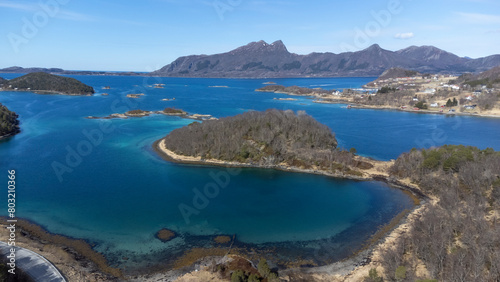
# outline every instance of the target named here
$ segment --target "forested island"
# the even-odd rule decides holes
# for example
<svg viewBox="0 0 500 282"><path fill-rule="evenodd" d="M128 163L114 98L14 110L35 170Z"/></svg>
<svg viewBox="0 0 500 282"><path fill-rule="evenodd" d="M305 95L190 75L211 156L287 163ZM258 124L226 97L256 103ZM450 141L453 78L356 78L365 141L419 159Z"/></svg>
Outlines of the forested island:
<svg viewBox="0 0 500 282"><path fill-rule="evenodd" d="M91 95L95 93L93 87L87 85L73 78L66 77L50 74L43 72L34 72L36 73L31 73L9 80L0 81L1 89L5 91L29 91L40 94L53 94L76 95Z"/></svg>
<svg viewBox="0 0 500 282"><path fill-rule="evenodd" d="M360 170L371 168L372 165L356 157L354 153L337 148L337 141L334 134L327 126L320 123L303 111L299 111L296 115L292 110L283 111L272 109L264 112L251 111L236 116L193 123L185 127L174 130L158 143L159 149L173 160L206 163L218 163L224 165L238 165L314 171L322 171L329 174L357 177L364 177Z"/></svg>
<svg viewBox="0 0 500 282"><path fill-rule="evenodd" d="M18 117L16 113L11 111L5 106L0 103L0 139L4 137L6 137L14 135L20 132Z"/></svg>

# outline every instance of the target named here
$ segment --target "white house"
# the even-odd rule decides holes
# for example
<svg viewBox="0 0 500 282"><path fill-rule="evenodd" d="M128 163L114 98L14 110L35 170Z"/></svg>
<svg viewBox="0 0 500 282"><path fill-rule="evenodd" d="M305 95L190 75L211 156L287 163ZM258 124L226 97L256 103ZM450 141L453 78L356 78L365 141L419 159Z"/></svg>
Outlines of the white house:
<svg viewBox="0 0 500 282"><path fill-rule="evenodd" d="M436 93L436 89L432 88L427 88L429 89L425 89L424 93L428 94L432 94L432 95Z"/></svg>

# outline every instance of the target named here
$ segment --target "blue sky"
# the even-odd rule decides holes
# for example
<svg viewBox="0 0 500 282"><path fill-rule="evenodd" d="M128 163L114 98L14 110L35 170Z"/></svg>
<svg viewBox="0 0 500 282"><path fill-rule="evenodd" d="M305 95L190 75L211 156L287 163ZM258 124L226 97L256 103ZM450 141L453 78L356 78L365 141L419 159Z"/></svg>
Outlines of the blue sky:
<svg viewBox="0 0 500 282"><path fill-rule="evenodd" d="M119 0L40 0L36 1L18 0L0 0L0 55L0 67L21 66L57 67L74 70L98 70L149 71L157 69L181 56L193 54L211 54L225 52L253 41L264 40L270 43L281 39L292 53L305 54L316 52L330 52L357 51L376 43L386 50L397 50L413 45L432 45L458 55L476 58L500 53L500 0L422 0L346 1L318 0L314 1L254 0L145 0L141 1Z"/></svg>

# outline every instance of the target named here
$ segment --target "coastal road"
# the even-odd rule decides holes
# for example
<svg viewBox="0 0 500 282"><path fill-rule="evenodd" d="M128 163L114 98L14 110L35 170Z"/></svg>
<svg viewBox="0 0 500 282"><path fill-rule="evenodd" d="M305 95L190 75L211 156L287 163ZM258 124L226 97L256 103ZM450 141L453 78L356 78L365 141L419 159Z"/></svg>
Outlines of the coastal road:
<svg viewBox="0 0 500 282"><path fill-rule="evenodd" d="M56 267L46 259L40 255L34 252L20 247L16 247L16 268L22 269L22 270L36 281L45 282L66 282L66 280ZM6 243L0 241L0 252L3 256L7 256L10 252L10 246Z"/></svg>

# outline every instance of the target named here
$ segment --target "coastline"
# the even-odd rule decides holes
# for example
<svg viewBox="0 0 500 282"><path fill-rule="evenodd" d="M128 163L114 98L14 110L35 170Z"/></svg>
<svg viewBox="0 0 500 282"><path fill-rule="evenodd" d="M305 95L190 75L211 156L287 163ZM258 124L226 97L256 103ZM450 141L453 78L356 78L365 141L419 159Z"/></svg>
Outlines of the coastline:
<svg viewBox="0 0 500 282"><path fill-rule="evenodd" d="M17 130L19 131L11 133L4 135L0 136L0 141L11 138L12 137L22 132L20 131L22 130Z"/></svg>
<svg viewBox="0 0 500 282"><path fill-rule="evenodd" d="M358 160L362 160L368 162L374 166L372 169L364 170L360 170L363 174L363 176L358 176L340 173L333 173L317 169L306 169L290 166L282 163L282 164L271 166L265 166L254 164L226 161L215 159L201 159L201 157L196 157L179 155L165 147L164 138L155 141L152 146L154 151L156 152L164 159L171 162L183 164L216 166L225 167L238 167L253 168L274 169L287 172L306 173L311 174L322 175L332 177L364 181L374 180L375 177L383 178L388 176L381 168L391 163L389 162L378 161L358 156L357 155Z"/></svg>
<svg viewBox="0 0 500 282"><path fill-rule="evenodd" d="M392 110L396 111L412 113L429 114L433 114L454 116L488 117L486 118L500 118L500 110L495 110L484 113L456 112L443 112L428 110L414 110L409 107L406 109L401 109L401 107L391 106L385 105L381 106L375 105L370 105L355 103L344 98L332 98L330 97L326 98L322 95L318 93L308 94L297 94L288 92L278 91L265 91L257 89L256 92L263 92L272 93L283 94L291 96L298 96L307 97L316 99L312 102L320 104L349 104L353 108L361 109L384 110Z"/></svg>
<svg viewBox="0 0 500 282"><path fill-rule="evenodd" d="M301 268L289 269L282 271L283 277L286 281L311 281L354 282L363 281L368 275L370 269L375 268L381 273L380 262L380 252L385 249L390 248L408 229L413 223L422 213L429 203L427 199L425 202L415 207L411 210L405 210L398 214L388 223L380 227L378 231L367 241L366 246L359 250L351 256L341 261L335 262L331 264L309 268Z"/></svg>
<svg viewBox="0 0 500 282"><path fill-rule="evenodd" d="M62 235L50 233L41 226L26 219L18 219L16 226L16 245L32 251L40 255L52 263L62 274L69 281L80 281L83 279L86 281L110 281L124 277L119 269L110 267L103 255L93 250L91 245L87 242L81 239L72 238ZM0 241L6 242L9 238L6 232L0 233ZM5 217L1 217L0 227L3 228L7 227Z"/></svg>
<svg viewBox="0 0 500 282"><path fill-rule="evenodd" d="M427 110L423 110L401 109L400 107L386 106L378 106L359 104L351 104L352 108L362 109L385 110L390 110L404 112L420 114L434 114L438 115L459 116L484 117L491 118L500 118L500 111L498 111L498 115L489 113L483 113L485 114L479 113L457 112L451 112L453 113L446 112L442 112ZM331 104L345 104L338 102L334 102ZM327 101L323 103L328 103Z"/></svg>
<svg viewBox="0 0 500 282"><path fill-rule="evenodd" d="M415 204L413 210L404 210L393 218L390 222L383 226L366 242L365 246L349 257L341 261L333 263L328 265L309 268L293 268L284 270L282 273L287 281L291 281L297 279L312 279L315 281L359 281L368 275L369 269L379 267L380 251L393 245L394 241L407 231L409 226L417 219L425 208L433 199L429 199L418 187L405 180L392 179L387 173L387 169L394 161L383 162L362 158L366 161L368 160L374 167L363 172L363 177L352 177L343 175L304 169L289 167L267 167L269 168L292 172L320 174L332 177L345 178L359 180L373 180L385 182L389 185L405 192L411 197ZM219 160L201 160L201 157L192 157L179 155L167 149L163 138L156 141L153 145L154 150L164 159L175 163L231 167L250 167L267 168L260 166L232 162L226 162ZM186 273L186 276L193 277L197 277L195 272Z"/></svg>
<svg viewBox="0 0 500 282"><path fill-rule="evenodd" d="M407 192L417 206L420 200L427 199L427 196L421 192L418 188L413 186L409 183L405 183L401 181L391 178L386 170L394 163L394 160L388 161L379 161L359 156L355 159L369 163L374 166L369 169L360 170L364 176L358 176L340 173L333 173L317 169L304 169L283 164L276 166L264 166L260 165L235 162L224 161L216 159L206 159L202 160L201 157L196 157L180 155L166 148L163 138L154 142L152 146L154 151L165 160L170 162L182 164L210 166L230 167L273 169L288 172L314 174L337 178L348 179L359 181L380 181Z"/></svg>

